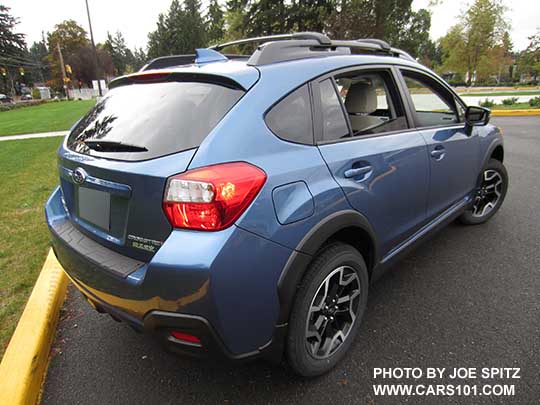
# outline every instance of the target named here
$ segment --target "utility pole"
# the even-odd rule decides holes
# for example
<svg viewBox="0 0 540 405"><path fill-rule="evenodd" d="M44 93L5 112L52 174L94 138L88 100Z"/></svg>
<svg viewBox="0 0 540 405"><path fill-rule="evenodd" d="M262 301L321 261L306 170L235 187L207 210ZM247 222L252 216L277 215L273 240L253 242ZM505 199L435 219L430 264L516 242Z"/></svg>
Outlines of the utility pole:
<svg viewBox="0 0 540 405"><path fill-rule="evenodd" d="M90 34L92 46L93 47L94 57L95 68L97 77L98 85L99 96L101 97L102 95L102 91L100 77L99 70L100 72L98 59L97 52L94 40L92 27L91 22L90 13L88 4L88 0L85 0L88 18Z"/></svg>
<svg viewBox="0 0 540 405"><path fill-rule="evenodd" d="M65 68L63 57L59 43L58 41L57 43L57 50L59 55L59 59L61 68L62 75L63 87L67 98L69 101L69 94L67 88L67 84L66 77L67 79Z"/></svg>

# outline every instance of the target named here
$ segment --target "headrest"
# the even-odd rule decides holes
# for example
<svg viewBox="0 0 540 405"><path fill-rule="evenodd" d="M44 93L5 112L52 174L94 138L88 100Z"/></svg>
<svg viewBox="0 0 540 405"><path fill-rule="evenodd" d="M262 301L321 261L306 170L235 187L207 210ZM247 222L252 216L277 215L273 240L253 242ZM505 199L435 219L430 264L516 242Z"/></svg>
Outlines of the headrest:
<svg viewBox="0 0 540 405"><path fill-rule="evenodd" d="M351 85L347 93L345 101L345 106L348 113L356 113L369 114L373 112L377 109L377 96L375 87L370 83L358 82Z"/></svg>

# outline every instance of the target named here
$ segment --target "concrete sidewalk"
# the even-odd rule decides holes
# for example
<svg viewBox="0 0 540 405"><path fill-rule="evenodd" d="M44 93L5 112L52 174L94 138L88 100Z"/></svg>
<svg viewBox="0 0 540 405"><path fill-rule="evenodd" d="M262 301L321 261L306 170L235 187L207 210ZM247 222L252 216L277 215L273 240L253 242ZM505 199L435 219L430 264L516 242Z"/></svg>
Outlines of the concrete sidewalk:
<svg viewBox="0 0 540 405"><path fill-rule="evenodd" d="M63 136L67 135L69 131L59 131L55 132L48 132L40 133L28 134L14 135L4 136L0 136L0 141L17 140L27 139L38 138L52 137L59 136Z"/></svg>

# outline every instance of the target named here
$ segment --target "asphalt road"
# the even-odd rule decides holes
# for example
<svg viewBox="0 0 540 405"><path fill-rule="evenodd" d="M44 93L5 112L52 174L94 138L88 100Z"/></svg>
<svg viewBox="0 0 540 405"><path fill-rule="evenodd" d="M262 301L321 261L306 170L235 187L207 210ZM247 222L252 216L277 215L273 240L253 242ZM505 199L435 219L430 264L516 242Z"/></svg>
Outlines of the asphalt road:
<svg viewBox="0 0 540 405"><path fill-rule="evenodd" d="M487 224L473 228L452 224L388 272L372 289L361 332L350 354L332 373L314 380L299 379L284 368L260 362L235 367L179 357L165 353L157 343L106 316L94 312L72 288L65 305L42 398L44 404L235 403L304 403L315 404L424 402L429 403L540 403L540 117L493 118L504 130L506 146L506 163L510 176L510 187L503 209ZM382 397L373 395L373 384L383 381L373 378L374 367L520 367L519 380L464 380L458 384L515 384L515 396L505 397ZM414 383L414 380L385 380L396 383ZM457 383L446 378L434 383L451 384ZM415 383L428 383L424 378Z"/></svg>

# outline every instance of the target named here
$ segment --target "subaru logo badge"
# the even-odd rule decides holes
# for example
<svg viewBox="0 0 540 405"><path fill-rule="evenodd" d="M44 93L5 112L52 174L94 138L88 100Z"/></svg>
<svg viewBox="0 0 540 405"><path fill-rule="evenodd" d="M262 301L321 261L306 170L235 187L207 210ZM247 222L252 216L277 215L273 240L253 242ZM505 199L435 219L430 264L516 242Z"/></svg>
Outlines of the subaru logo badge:
<svg viewBox="0 0 540 405"><path fill-rule="evenodd" d="M74 182L74 183L79 184L79 185L84 183L86 179L87 175L83 168L76 168L72 173L72 178Z"/></svg>

